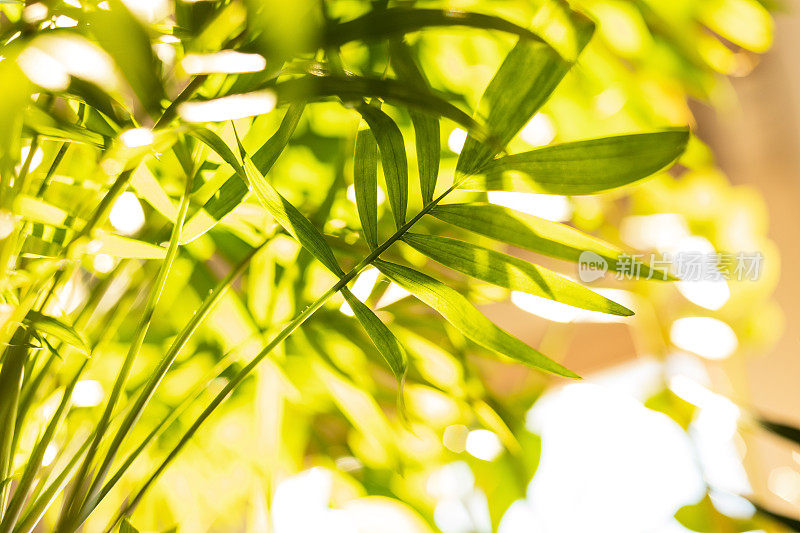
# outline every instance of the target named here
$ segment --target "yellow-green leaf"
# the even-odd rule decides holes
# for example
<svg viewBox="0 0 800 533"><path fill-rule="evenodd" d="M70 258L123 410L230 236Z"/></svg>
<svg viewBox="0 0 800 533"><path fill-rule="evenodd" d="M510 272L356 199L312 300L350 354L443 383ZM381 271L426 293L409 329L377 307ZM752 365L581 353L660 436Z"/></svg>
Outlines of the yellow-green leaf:
<svg viewBox="0 0 800 533"><path fill-rule="evenodd" d="M495 159L480 169L480 175L472 176L459 186L464 189L486 191L519 191L515 177L520 176L539 192L567 195L591 194L626 185L651 175L675 161L685 150L690 134L684 127L660 132L615 136L551 146Z"/></svg>
<svg viewBox="0 0 800 533"><path fill-rule="evenodd" d="M578 262L584 252L590 252L605 260L609 270L626 273L635 273L637 268L640 276L665 280L664 272L654 271L646 264L626 255L620 250L605 242L566 225L524 214L500 206L489 204L450 204L437 206L430 211L431 215L443 221L508 244L553 257L570 261Z"/></svg>
<svg viewBox="0 0 800 533"><path fill-rule="evenodd" d="M379 260L375 260L375 265L384 274L442 315L449 322L468 338L482 346L534 367L559 375L572 378L580 377L573 372L552 360L498 327L482 314L460 293L437 280L407 267Z"/></svg>
<svg viewBox="0 0 800 533"><path fill-rule="evenodd" d="M405 242L437 262L468 275L513 290L525 292L584 309L629 317L633 312L619 304L547 269L526 262L518 258L465 242L443 237L408 233L402 238Z"/></svg>
<svg viewBox="0 0 800 533"><path fill-rule="evenodd" d="M378 147L374 136L368 127L360 128L356 137L354 160L354 186L357 208L365 239L371 248L377 247L377 181Z"/></svg>
<svg viewBox="0 0 800 533"><path fill-rule="evenodd" d="M367 123L376 139L379 149L389 202L394 216L395 224L398 229L405 223L408 195L408 169L405 148L403 138L399 128L389 116L379 109L370 105L364 104L358 106L358 111Z"/></svg>

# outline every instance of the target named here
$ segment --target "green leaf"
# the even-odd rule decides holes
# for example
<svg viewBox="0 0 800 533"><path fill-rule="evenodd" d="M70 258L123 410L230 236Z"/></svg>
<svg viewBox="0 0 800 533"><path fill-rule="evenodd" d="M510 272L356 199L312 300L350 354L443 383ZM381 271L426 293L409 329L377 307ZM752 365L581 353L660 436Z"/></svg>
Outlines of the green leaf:
<svg viewBox="0 0 800 533"><path fill-rule="evenodd" d="M199 237L208 231L242 202L249 192L246 182L237 172L223 182L219 189L187 223L182 232L182 243L189 242ZM267 174L288 144L292 134L295 130L304 109L304 104L293 104L288 108L278 129L251 158L257 169L263 174ZM217 141L209 138L215 146ZM207 133L203 133L205 137L210 137ZM238 162L234 156L233 161ZM209 144L213 151L213 146Z"/></svg>
<svg viewBox="0 0 800 533"><path fill-rule="evenodd" d="M682 154L686 147L690 135L688 129L680 128L659 132L616 136L556 145L498 158L490 162L479 171L481 175L472 176L459 186L464 189L486 191L498 190L507 191L520 191L516 178L517 174L538 192L567 195L592 194L628 184L649 176L667 166Z"/></svg>
<svg viewBox="0 0 800 533"><path fill-rule="evenodd" d="M152 115L161 111L161 101L164 97L164 90L158 75L160 69L152 50L149 37L143 28L121 0L109 0L110 10L97 9L89 17L90 27L99 44L115 61L141 103Z"/></svg>
<svg viewBox="0 0 800 533"><path fill-rule="evenodd" d="M397 104L402 107L408 107L435 116L445 117L457 123L477 139L483 141L489 141L488 132L482 125L458 108L444 99L431 93L420 91L403 82L390 79L380 79L351 76L344 78L332 76L305 76L277 83L274 88L279 105L318 100L334 96L346 101L356 101L363 98L378 97L390 104ZM502 147L496 146L499 152Z"/></svg>
<svg viewBox="0 0 800 533"><path fill-rule="evenodd" d="M797 445L800 445L800 428L786 424L774 421L758 416L757 415L756 422L767 430Z"/></svg>
<svg viewBox="0 0 800 533"><path fill-rule="evenodd" d="M438 175L441 151L440 127L438 119L410 109L409 113L414 127L421 193L424 206L433 200ZM393 41L390 46L392 66L398 76L412 84L420 91L429 91L429 85L421 71L410 54L406 45L401 42Z"/></svg>
<svg viewBox="0 0 800 533"><path fill-rule="evenodd" d="M347 287L343 287L341 291L345 299L352 309L354 314L391 369L396 378L401 385L404 380L407 366L407 358L404 350L387 326L363 303L355 297Z"/></svg>
<svg viewBox="0 0 800 533"><path fill-rule="evenodd" d="M120 258L153 259L164 259L166 255L167 249L154 244L109 233L103 233L93 238L93 244L99 244L99 252L115 257Z"/></svg>
<svg viewBox="0 0 800 533"><path fill-rule="evenodd" d="M132 525L127 518L124 518L120 524L119 533L139 533L139 530Z"/></svg>
<svg viewBox="0 0 800 533"><path fill-rule="evenodd" d="M138 197L144 200L160 213L173 223L176 219L178 214L178 208L169 196L160 183L149 169L146 164L140 164L133 173L131 185Z"/></svg>
<svg viewBox="0 0 800 533"><path fill-rule="evenodd" d="M371 248L377 248L377 175L378 153L377 143L373 134L367 126L358 130L355 143L354 166L354 185L357 208L365 239Z"/></svg>
<svg viewBox="0 0 800 533"><path fill-rule="evenodd" d="M195 126L190 129L188 133L205 144L221 157L227 163L232 166L237 175L242 176L244 172L235 155L228 145L216 133L209 129L201 126Z"/></svg>
<svg viewBox="0 0 800 533"><path fill-rule="evenodd" d="M433 308L468 338L482 346L534 367L566 377L579 378L576 374L542 354L498 327L476 309L463 295L439 281L412 269L392 263L376 260L374 264L384 274L414 295L423 302Z"/></svg>
<svg viewBox="0 0 800 533"><path fill-rule="evenodd" d="M252 155L252 160L258 170L263 174L267 174L287 145L299 122L305 108L305 103L297 103L289 106L280 125L274 134Z"/></svg>
<svg viewBox="0 0 800 533"><path fill-rule="evenodd" d="M306 217L272 187L246 154L237 134L237 141L243 162L244 179L250 184L259 200L271 214L276 221L316 258L333 273L337 275L344 275L332 251L321 234ZM225 154L219 154L222 158Z"/></svg>
<svg viewBox="0 0 800 533"><path fill-rule="evenodd" d="M527 39L521 39L508 54L487 87L479 103L475 118L486 125L494 144L483 143L469 136L458 158L457 169L461 174L472 174L493 158L499 152L494 145L505 146L530 119L544 103L572 66L572 62L564 58L548 44ZM594 27L593 23L581 16L576 16L574 21L578 34L578 48L582 49L591 37Z"/></svg>
<svg viewBox="0 0 800 533"><path fill-rule="evenodd" d="M41 136L51 139L92 145L96 147L103 148L106 144L106 139L101 135L83 127L68 123L46 112L35 105L30 105L24 109L24 123L25 127Z"/></svg>
<svg viewBox="0 0 800 533"><path fill-rule="evenodd" d="M36 222L49 225L68 228L74 227L78 219L63 209L38 198L26 195L19 195L14 199L13 208L13 212L22 218L31 222Z"/></svg>
<svg viewBox="0 0 800 533"><path fill-rule="evenodd" d="M652 270L649 266L626 255L620 250L611 245L568 226L511 210L503 207L490 204L450 204L435 206L429 213L443 221L505 243L545 255L578 263L583 252L591 252L596 254L606 261L610 270L626 274L637 273L641 276L656 279L664 279L664 272Z"/></svg>
<svg viewBox="0 0 800 533"><path fill-rule="evenodd" d="M531 31L498 17L452 9L411 9L404 7L395 7L387 9L373 10L356 19L342 23L332 24L327 27L323 40L325 46L340 46L348 42L359 40L364 41L384 39L388 36L394 36L417 31L431 27L463 26L488 30L495 30L518 35L526 39L541 40L538 36Z"/></svg>
<svg viewBox="0 0 800 533"><path fill-rule="evenodd" d="M526 262L518 258L514 257L458 240L442 237L408 233L402 238L405 242L432 259L448 267L468 275L508 289L525 292L584 309L623 316L630 316L634 313L625 307L549 270Z"/></svg>
<svg viewBox="0 0 800 533"><path fill-rule="evenodd" d="M43 333L52 335L61 341L75 348L85 355L90 355L91 349L88 343L79 332L70 326L50 316L42 314L36 311L30 310L25 317L24 322L38 331Z"/></svg>
<svg viewBox="0 0 800 533"><path fill-rule="evenodd" d="M362 104L357 109L369 126L377 142L379 148L389 201L394 216L395 224L398 229L405 223L408 197L408 169L404 143L401 131L391 118L382 111L370 105Z"/></svg>

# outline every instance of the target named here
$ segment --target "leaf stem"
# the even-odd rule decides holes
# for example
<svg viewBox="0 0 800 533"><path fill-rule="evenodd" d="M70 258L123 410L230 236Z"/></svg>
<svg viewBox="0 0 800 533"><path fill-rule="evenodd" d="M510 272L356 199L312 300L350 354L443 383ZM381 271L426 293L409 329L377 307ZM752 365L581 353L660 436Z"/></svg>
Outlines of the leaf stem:
<svg viewBox="0 0 800 533"><path fill-rule="evenodd" d="M267 355L315 313L330 298L404 235L417 222L451 192L457 188L461 181L457 181L439 196L426 205L411 219L398 229L395 233L363 259L310 305L302 311L269 342L265 348L237 373L215 397L184 434L168 455L156 469L132 499L118 514L112 523L112 527L135 508L148 490L196 433L203 423L237 386L242 383Z"/></svg>

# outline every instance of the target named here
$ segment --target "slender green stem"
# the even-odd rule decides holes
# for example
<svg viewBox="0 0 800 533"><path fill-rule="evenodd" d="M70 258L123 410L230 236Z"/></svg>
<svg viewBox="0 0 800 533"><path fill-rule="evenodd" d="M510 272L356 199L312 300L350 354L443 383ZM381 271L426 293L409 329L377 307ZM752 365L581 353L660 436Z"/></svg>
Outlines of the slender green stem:
<svg viewBox="0 0 800 533"><path fill-rule="evenodd" d="M374 250L342 277L322 295L300 313L271 340L268 345L231 379L193 423L132 499L119 513L112 524L112 527L135 508L148 490L196 433L203 423L230 394L238 385L242 383L269 353L287 338L334 295L399 239L417 222L460 184L459 180L438 197L426 205L411 219L400 228L388 239Z"/></svg>
<svg viewBox="0 0 800 533"><path fill-rule="evenodd" d="M84 521L111 487L112 483L100 492L98 488L111 466L114 454L120 447L124 439L130 432L139 419L158 386L183 348L199 326L225 294L233 282L243 273L253 256L266 246L269 239L261 245L253 249L214 289L181 332L155 370L138 396L132 408L118 429L110 446L111 453L106 454L106 458L98 471L93 489L88 495L80 513L79 524ZM116 482L120 477L116 476L112 481Z"/></svg>
<svg viewBox="0 0 800 533"><path fill-rule="evenodd" d="M7 356L0 371L0 417L6 427L0 434L0 481L8 478L11 472L14 452L13 439L23 374L24 363L27 355L30 336L30 332L25 326L20 326L15 333L8 348ZM0 490L0 520L3 517L7 499L10 493L11 483L6 483Z"/></svg>
<svg viewBox="0 0 800 533"><path fill-rule="evenodd" d="M182 227L188 211L190 196L195 173L190 173L187 177L185 189L180 206L178 216L174 225L167 253L149 297L132 343L115 381L105 409L98 424L99 430L88 450L77 477L75 487L65 508L66 512L62 519L57 531L70 531L76 529L79 524L72 524L73 520L79 513L84 501L80 496L80 491L89 475L89 470L97 452L101 440L107 430L112 413L123 391L134 362L140 350L153 318L156 306L165 287L168 274L177 255ZM99 489L103 468L88 489L87 497L91 498L93 491ZM116 448L111 448L105 456L103 463L105 469L113 459Z"/></svg>
<svg viewBox="0 0 800 533"><path fill-rule="evenodd" d="M61 400L44 433L35 446L28 459L22 476L15 490L11 500L0 524L0 533L9 533L19 517L23 505L41 464L47 447L55 434L69 406L72 393L84 369L88 363L88 357L81 364L64 390Z"/></svg>

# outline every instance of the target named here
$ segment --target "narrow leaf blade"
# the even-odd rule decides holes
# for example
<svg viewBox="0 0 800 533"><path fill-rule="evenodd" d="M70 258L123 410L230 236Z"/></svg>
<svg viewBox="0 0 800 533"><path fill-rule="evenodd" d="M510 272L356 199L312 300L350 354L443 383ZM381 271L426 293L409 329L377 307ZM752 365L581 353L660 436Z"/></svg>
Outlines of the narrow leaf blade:
<svg viewBox="0 0 800 533"><path fill-rule="evenodd" d="M243 201L249 191L246 183L238 173L234 173L224 182L220 188L186 224L182 232L182 243L189 242L204 234L212 228ZM288 144L290 139L298 124L304 109L304 104L298 103L289 106L278 129L252 157L253 163L262 174L267 174Z"/></svg>
<svg viewBox="0 0 800 533"><path fill-rule="evenodd" d="M471 176L459 187L469 190L489 191L493 190L520 191L514 180L517 174L538 192L567 195L593 194L629 184L649 176L671 164L684 152L690 136L687 128L677 128L660 132L615 136L550 146L518 154L501 157L490 162L480 170L480 175Z"/></svg>
<svg viewBox="0 0 800 533"><path fill-rule="evenodd" d="M468 275L508 289L525 292L584 309L622 316L632 316L633 312L619 304L547 269L526 262L520 259L469 243L443 237L408 233L402 238L405 242L432 259L448 267Z"/></svg>
<svg viewBox="0 0 800 533"><path fill-rule="evenodd" d="M244 179L250 184L259 200L281 226L293 236L296 240L333 273L339 275L343 274L330 247L316 228L300 211L272 187L246 154L237 135L237 141L243 162Z"/></svg>
<svg viewBox="0 0 800 533"><path fill-rule="evenodd" d="M508 54L487 87L479 103L475 116L481 122L485 123L495 144L505 146L530 119L544 103L572 66L573 62L561 56L556 50L546 43L521 38L516 45ZM463 174L472 174L494 157L498 152L494 145L469 137L461 151L456 169ZM576 28L579 51L590 40L594 27L590 20L576 14L573 21Z"/></svg>
<svg viewBox="0 0 800 533"><path fill-rule="evenodd" d="M374 136L369 127L359 129L356 138L354 160L354 185L357 208L365 239L371 248L377 248L377 181L378 147Z"/></svg>
<svg viewBox="0 0 800 533"><path fill-rule="evenodd" d="M367 123L375 137L380 153L390 206L394 216L395 224L398 229L405 223L408 197L408 171L406 154L403 138L399 128L391 118L382 111L370 105L363 104L358 107L358 111Z"/></svg>
<svg viewBox="0 0 800 533"><path fill-rule="evenodd" d="M365 304L356 298L348 288L344 287L341 291L345 299L370 338L386 361L399 383L403 382L407 369L407 357L403 348L389 329Z"/></svg>
<svg viewBox="0 0 800 533"><path fill-rule="evenodd" d="M421 194L424 206L432 201L435 190L438 175L441 151L440 127L438 119L411 109L410 115L414 128ZM397 75L406 80L422 91L429 91L430 89L424 75L410 54L407 46L403 42L393 41L390 48L392 65Z"/></svg>
<svg viewBox="0 0 800 533"><path fill-rule="evenodd" d="M610 270L624 274L634 274L653 279L673 279L663 272L653 269L641 261L637 261L611 245L568 226L511 210L500 206L489 204L450 204L437 206L430 211L431 215L443 221L505 243L545 255L574 262L580 261L583 253L595 254L605 261Z"/></svg>
<svg viewBox="0 0 800 533"><path fill-rule="evenodd" d="M443 283L417 271L397 264L376 260L375 265L379 270L439 313L449 322L467 337L482 346L539 369L559 375L572 378L579 378L576 374L542 354L498 327L482 314L462 295Z"/></svg>
<svg viewBox="0 0 800 533"><path fill-rule="evenodd" d="M85 355L90 355L91 349L88 343L80 333L72 327L50 316L32 310L27 313L24 322L40 332L52 335L61 341L73 347Z"/></svg>

